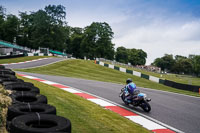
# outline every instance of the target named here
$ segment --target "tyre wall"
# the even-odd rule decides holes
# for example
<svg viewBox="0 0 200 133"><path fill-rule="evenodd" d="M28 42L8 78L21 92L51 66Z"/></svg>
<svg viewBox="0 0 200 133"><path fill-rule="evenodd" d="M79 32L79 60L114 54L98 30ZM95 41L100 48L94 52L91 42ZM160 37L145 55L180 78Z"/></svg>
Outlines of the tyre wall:
<svg viewBox="0 0 200 133"><path fill-rule="evenodd" d="M69 119L59 116L56 115L56 109L54 106L48 105L48 101L46 96L40 94L40 92L39 88L35 87L34 84L18 79L15 75L8 74L8 71L15 73L11 70L8 70L4 67L0 67L1 74L0 77L0 84L3 86L4 90L8 90L11 91L9 95L9 96L12 100L12 104L8 106L6 125L7 131L10 133L33 133L56 132L71 133L71 123ZM2 122L1 120L0 118L0 122Z"/></svg>

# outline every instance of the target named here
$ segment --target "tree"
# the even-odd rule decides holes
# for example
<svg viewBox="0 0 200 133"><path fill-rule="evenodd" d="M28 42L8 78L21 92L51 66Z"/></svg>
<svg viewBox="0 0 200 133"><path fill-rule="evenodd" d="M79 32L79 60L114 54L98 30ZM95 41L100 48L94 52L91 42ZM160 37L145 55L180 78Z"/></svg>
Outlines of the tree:
<svg viewBox="0 0 200 133"><path fill-rule="evenodd" d="M33 15L26 14L28 13L26 12L19 12L20 19L19 23L20 21L20 27L18 32L17 43L23 46L30 47L28 48L33 48L32 44L31 46L31 42L30 40L32 36L33 24Z"/></svg>
<svg viewBox="0 0 200 133"><path fill-rule="evenodd" d="M200 76L200 55L197 55L193 57L192 60L192 65L193 67L192 66L194 74L198 76Z"/></svg>
<svg viewBox="0 0 200 133"><path fill-rule="evenodd" d="M94 22L89 26L87 26L84 30L83 39L81 44L81 48L83 55L87 57L88 58L92 59L97 58L95 57L102 58L113 59L114 57L114 45L111 41L113 37L113 33L111 27L106 23Z"/></svg>
<svg viewBox="0 0 200 133"><path fill-rule="evenodd" d="M128 63L128 62L132 64L133 65L144 65L146 63L147 53L140 49L127 49L124 47L118 47L116 51L116 61L123 63Z"/></svg>
<svg viewBox="0 0 200 133"><path fill-rule="evenodd" d="M18 43L29 47L34 49L38 49L38 47L43 47L61 51L65 51L66 47L66 42L67 38L69 35L69 29L64 20L66 15L65 11L65 7L60 5L56 6L57 5L49 5L45 7L45 10L39 10L36 12L31 12L29 15L25 12L21 12L20 15L20 28L19 32Z"/></svg>
<svg viewBox="0 0 200 133"><path fill-rule="evenodd" d="M163 59L159 58L156 58L152 64L150 64L161 68L162 71L163 69L164 71L165 67Z"/></svg>
<svg viewBox="0 0 200 133"><path fill-rule="evenodd" d="M187 59L187 57L179 55L176 55L175 57L175 61L182 60L183 59Z"/></svg>
<svg viewBox="0 0 200 133"><path fill-rule="evenodd" d="M131 62L131 61L128 61L132 63L132 65L145 65L147 56L147 53L145 52L141 49L135 50L137 49L132 49L133 53L134 52L136 53L134 55L129 57L130 59L129 60L131 60L131 58L134 58L135 56L135 61Z"/></svg>
<svg viewBox="0 0 200 133"><path fill-rule="evenodd" d="M52 48L54 44L53 41L54 41L50 34L51 34L55 33L51 30L53 30L53 28L50 24L50 18L45 11L41 10L40 10L36 12L33 12L30 14L33 20L31 24L31 33L32 31L30 39L31 47L35 49L38 49L36 48L41 47Z"/></svg>
<svg viewBox="0 0 200 133"><path fill-rule="evenodd" d="M2 30L3 28L3 33L2 40L9 41L9 42L13 42L14 38L16 38L18 34L19 23L19 19L14 15L7 15L6 21L3 23L3 27Z"/></svg>
<svg viewBox="0 0 200 133"><path fill-rule="evenodd" d="M164 56L160 58L156 58L153 63L153 65L154 65L161 68L161 70L168 70L168 71L172 70L173 65L175 64L175 60L173 59L173 55L165 54Z"/></svg>
<svg viewBox="0 0 200 133"><path fill-rule="evenodd" d="M192 70L192 65L191 60L186 58L187 59L183 58L181 58L177 60L173 66L172 69L173 72L178 73L191 74Z"/></svg>
<svg viewBox="0 0 200 133"><path fill-rule="evenodd" d="M0 16L3 17L5 16L5 12L6 10L1 4L0 7Z"/></svg>
<svg viewBox="0 0 200 133"><path fill-rule="evenodd" d="M83 56L81 52L81 47L80 49L81 45L80 47L83 37L83 29L78 27L72 27L68 29L70 29L70 30L68 43L67 41L67 53L74 55L72 56L78 58L83 58Z"/></svg>
<svg viewBox="0 0 200 133"><path fill-rule="evenodd" d="M128 56L127 49L125 47L121 46L122 47L118 47L116 50L115 57L116 61L123 63L126 63L127 65L128 61Z"/></svg>
<svg viewBox="0 0 200 133"><path fill-rule="evenodd" d="M170 70L171 70L171 68L174 64L175 62L173 58L173 55L165 54L164 58L163 56L162 58L164 62L165 66L165 69Z"/></svg>
<svg viewBox="0 0 200 133"><path fill-rule="evenodd" d="M61 5L56 5L58 6L54 5L49 5L45 7L45 11L50 18L51 24L58 25L63 25L64 23L63 19L64 20L66 16L65 7Z"/></svg>
<svg viewBox="0 0 200 133"><path fill-rule="evenodd" d="M175 73L179 73L190 74L192 71L192 65L191 60L184 56L178 55L176 55L175 58L175 62L173 66L171 67L171 71Z"/></svg>
<svg viewBox="0 0 200 133"><path fill-rule="evenodd" d="M4 35L4 30L3 26L5 21L4 22L5 14L5 8L4 7L0 5L0 32L1 30L0 35L0 39L3 39Z"/></svg>

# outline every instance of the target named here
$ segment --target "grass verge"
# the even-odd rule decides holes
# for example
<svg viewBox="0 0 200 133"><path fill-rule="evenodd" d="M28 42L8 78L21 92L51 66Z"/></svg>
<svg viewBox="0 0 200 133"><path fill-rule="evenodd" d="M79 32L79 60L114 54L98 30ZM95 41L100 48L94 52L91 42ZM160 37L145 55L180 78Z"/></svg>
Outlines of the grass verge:
<svg viewBox="0 0 200 133"><path fill-rule="evenodd" d="M41 83L40 82L21 77L17 77L24 80L24 81L33 83L36 87L40 88L40 93L48 97L48 104L55 106L57 110L57 115L62 116L69 119L71 121L72 125L72 132L75 133L121 133L119 132L128 133L128 132L135 133L147 133L151 132L141 126L132 122L129 120L115 113L105 109L87 100L73 94L64 91L58 88Z"/></svg>
<svg viewBox="0 0 200 133"><path fill-rule="evenodd" d="M165 79L173 81L180 83L194 85L200 86L200 78L194 76L188 75L173 74L169 73L165 74L161 74L157 73L144 70L130 67L119 65L114 65L116 66L125 68L129 70L132 70L143 73L144 74L153 76L157 77L161 79ZM106 64L110 64L111 63L105 62Z"/></svg>
<svg viewBox="0 0 200 133"><path fill-rule="evenodd" d="M124 84L127 78L132 78L134 83L138 86L142 87L155 89L160 90L167 91L184 94L194 96L200 96L198 93L196 93L188 91L181 90L170 87L160 84L153 82L149 80L145 79L129 74L125 73L112 69L95 64L94 63L93 61L77 60L67 60L45 66L29 69L15 69L18 71L22 71L27 72L44 74L71 77L87 79L92 80L96 80L100 81L111 82L117 83Z"/></svg>
<svg viewBox="0 0 200 133"><path fill-rule="evenodd" d="M2 59L0 60L0 64L12 63L16 63L21 62L32 60L43 58L48 58L52 56L24 56L26 57L21 57L6 59Z"/></svg>

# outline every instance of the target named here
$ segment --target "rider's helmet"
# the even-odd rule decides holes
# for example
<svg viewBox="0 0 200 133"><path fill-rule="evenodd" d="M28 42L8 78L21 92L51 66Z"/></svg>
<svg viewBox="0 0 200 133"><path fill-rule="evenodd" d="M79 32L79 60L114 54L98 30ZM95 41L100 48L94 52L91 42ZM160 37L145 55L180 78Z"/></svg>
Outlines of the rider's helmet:
<svg viewBox="0 0 200 133"><path fill-rule="evenodd" d="M129 77L126 81L127 84L131 83L132 81L131 77L130 79Z"/></svg>

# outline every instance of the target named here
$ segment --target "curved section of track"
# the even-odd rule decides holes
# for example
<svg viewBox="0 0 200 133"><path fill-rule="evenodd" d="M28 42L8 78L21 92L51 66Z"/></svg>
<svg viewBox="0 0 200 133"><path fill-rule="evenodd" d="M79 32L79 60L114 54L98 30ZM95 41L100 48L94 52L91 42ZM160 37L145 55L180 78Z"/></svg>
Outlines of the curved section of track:
<svg viewBox="0 0 200 133"><path fill-rule="evenodd" d="M138 112L145 116L153 118L168 125L178 129L184 132L191 133L199 133L200 127L200 117L199 113L200 109L200 98L182 95L166 92L149 89L141 88L140 89L142 92L147 94L152 100L150 103L152 107L152 111L150 113L146 113L142 110L138 108L132 108L128 106L125 106L125 105L118 96L121 88L123 87L123 85L111 83L103 82L88 80L73 78L58 76L54 76L37 74L20 72L19 73L37 77L48 80L56 82L62 84L77 88L84 91L101 97L109 100L113 102L132 109L133 110Z"/></svg>
<svg viewBox="0 0 200 133"><path fill-rule="evenodd" d="M66 58L58 58L54 57L52 58L48 58L35 61L24 63L16 64L12 64L6 65L6 68L15 69L21 69L26 68L37 67L50 64L53 63L64 60L66 60Z"/></svg>

